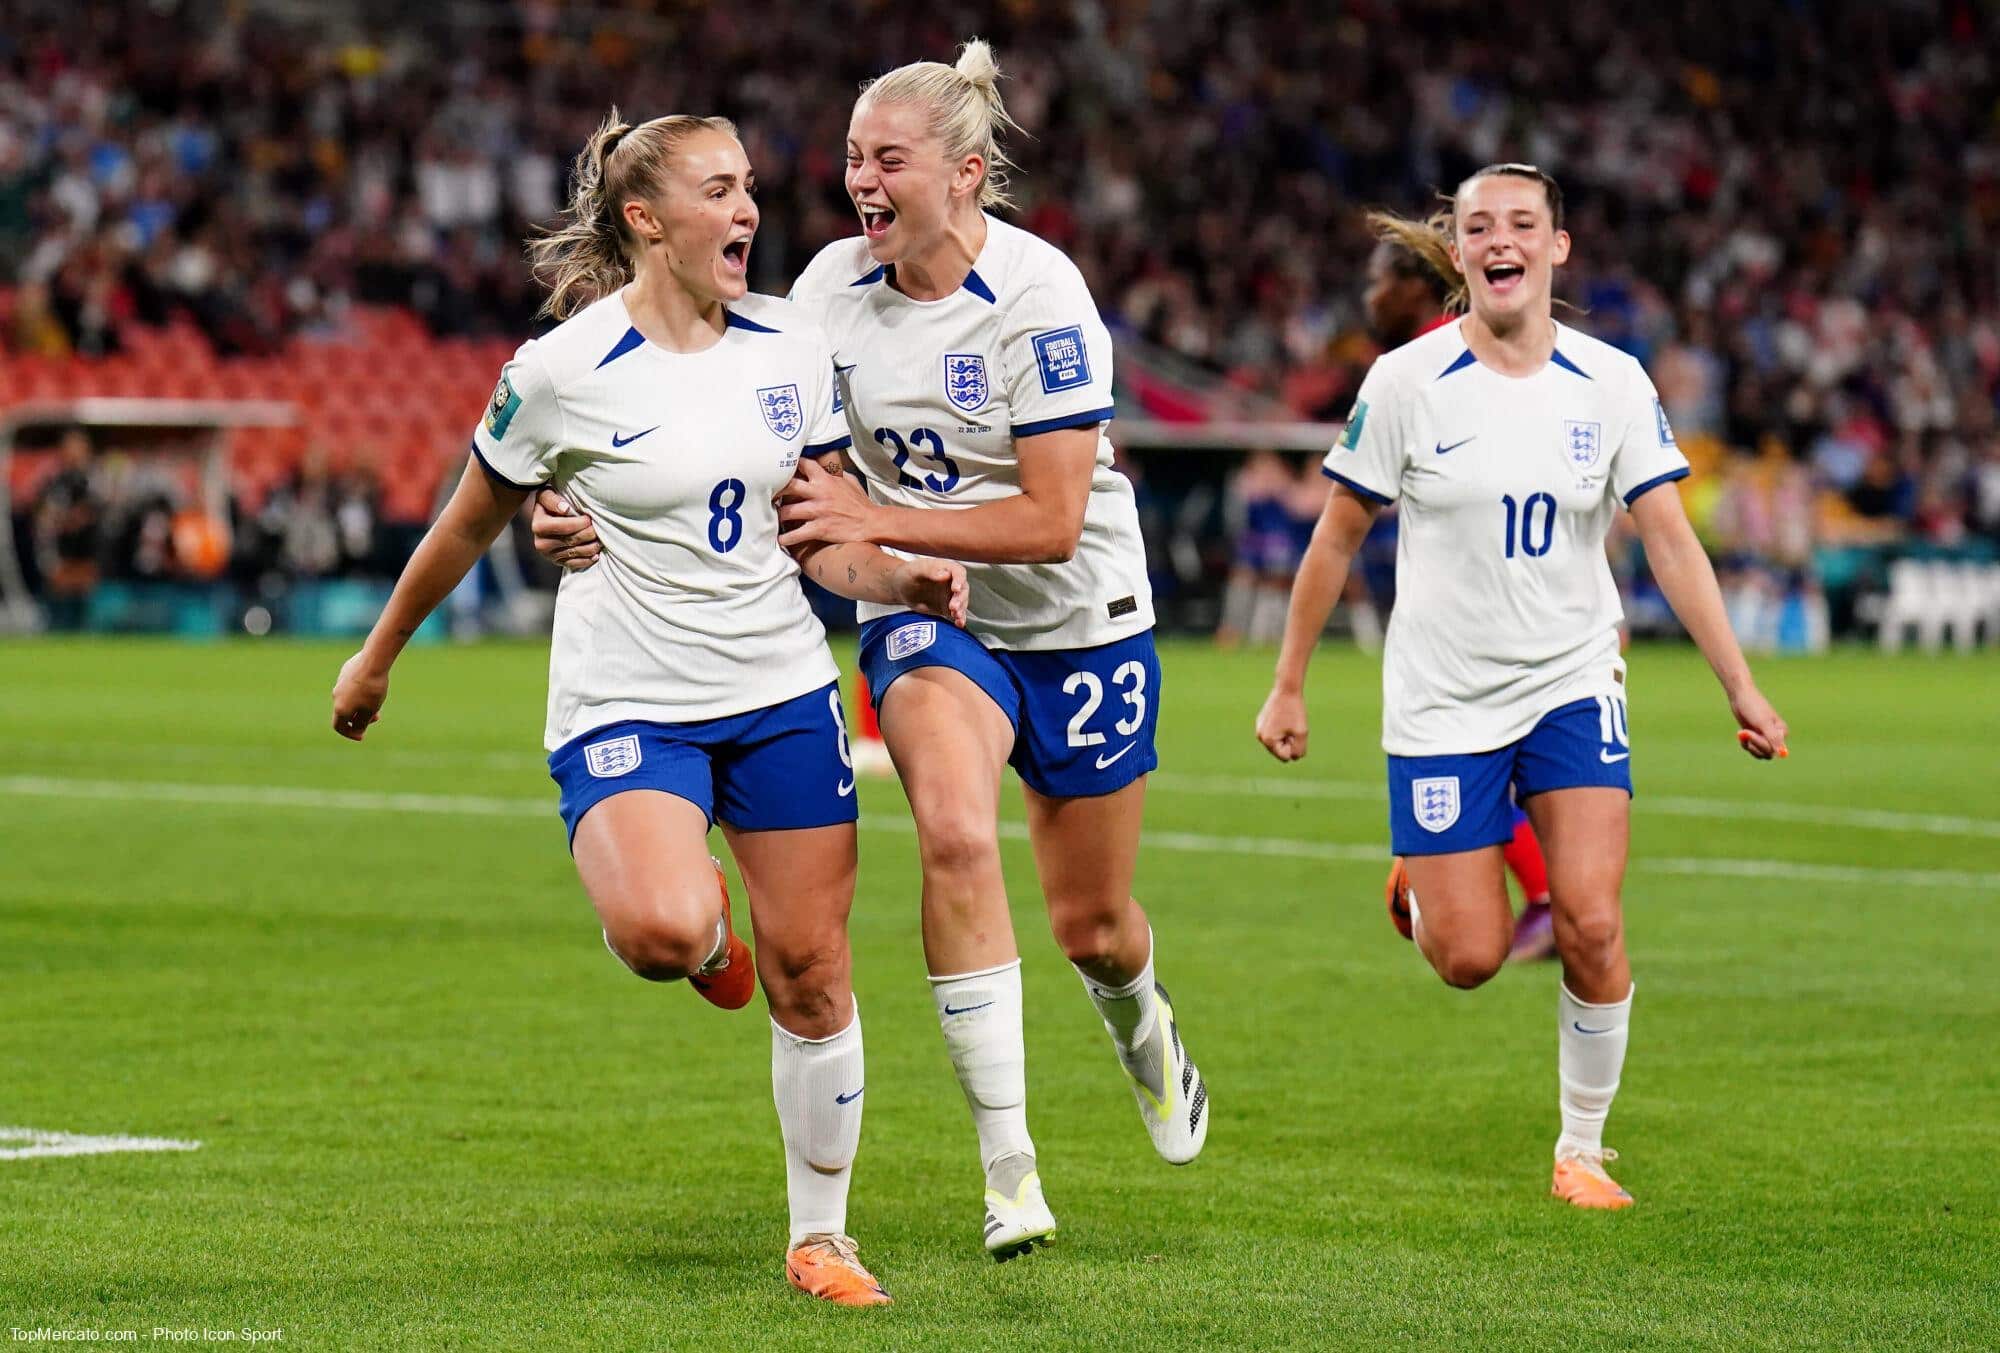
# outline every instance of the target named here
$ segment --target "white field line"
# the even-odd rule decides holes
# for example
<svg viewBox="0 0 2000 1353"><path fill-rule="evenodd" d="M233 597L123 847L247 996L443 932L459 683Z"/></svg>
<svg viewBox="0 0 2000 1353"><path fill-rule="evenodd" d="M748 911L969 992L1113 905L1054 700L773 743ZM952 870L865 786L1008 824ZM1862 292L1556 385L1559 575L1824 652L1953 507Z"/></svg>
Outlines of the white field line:
<svg viewBox="0 0 2000 1353"><path fill-rule="evenodd" d="M553 799L311 789L295 787L75 779L34 776L0 777L0 795L66 799L288 809L321 812L369 812L555 819ZM1641 856L1632 862L1638 870L1687 875L1772 878L1878 887L1890 885L1940 886L2000 890L2000 872L1871 868L1766 859ZM1346 862L1384 862L1388 851L1381 845L1156 830L1144 834L1147 848L1185 853L1223 854ZM907 834L912 828L907 817L863 816L864 829ZM1026 825L1002 820L998 833L1008 840L1026 840Z"/></svg>
<svg viewBox="0 0 2000 1353"><path fill-rule="evenodd" d="M1633 805L1640 817L1656 815L1711 820L1758 820L1818 827L2000 840L2000 819L1795 802L1654 795L1642 792ZM1341 781L1289 775L1235 776L1156 771L1148 782L1154 792L1203 796L1291 800L1308 799L1381 803L1385 795L1381 781ZM518 753L452 753L383 748L369 754L371 761L436 768L475 767L486 770L542 772L541 757ZM143 756L154 763L206 764L243 762L245 750L201 744L156 744L145 747ZM81 747L129 756L132 749L123 744L14 743L0 744L0 750L19 752L27 761L75 754ZM324 748L287 748L285 756L352 757L351 749L331 745Z"/></svg>
<svg viewBox="0 0 2000 1353"><path fill-rule="evenodd" d="M49 1131L20 1127L0 1127L0 1160L93 1155L129 1152L193 1151L200 1148L201 1142L120 1135L88 1135Z"/></svg>
<svg viewBox="0 0 2000 1353"><path fill-rule="evenodd" d="M1746 819L1947 836L2000 839L2000 820L1761 800L1741 800L1662 796L1641 793L1634 801L1634 813L1723 820ZM1149 786L1160 791L1204 795L1291 799L1310 798L1381 803L1385 795L1381 783L1335 781L1275 776L1237 777L1155 772Z"/></svg>

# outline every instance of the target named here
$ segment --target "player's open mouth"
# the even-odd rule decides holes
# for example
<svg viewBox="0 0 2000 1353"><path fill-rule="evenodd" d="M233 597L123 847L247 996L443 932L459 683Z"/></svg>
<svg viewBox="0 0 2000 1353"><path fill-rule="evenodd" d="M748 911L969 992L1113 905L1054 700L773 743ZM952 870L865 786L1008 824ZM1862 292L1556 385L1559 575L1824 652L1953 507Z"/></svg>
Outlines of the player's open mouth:
<svg viewBox="0 0 2000 1353"><path fill-rule="evenodd" d="M728 243L722 248L722 255L725 266L730 270L736 272L744 272L747 268L747 260L750 249L751 237L746 235Z"/></svg>
<svg viewBox="0 0 2000 1353"><path fill-rule="evenodd" d="M864 206L859 207L865 235L871 239L881 238L895 221L896 214L892 209Z"/></svg>
<svg viewBox="0 0 2000 1353"><path fill-rule="evenodd" d="M1484 275L1490 289L1496 293L1504 294L1516 288L1525 276L1525 270L1521 265L1513 263L1497 263L1484 268Z"/></svg>

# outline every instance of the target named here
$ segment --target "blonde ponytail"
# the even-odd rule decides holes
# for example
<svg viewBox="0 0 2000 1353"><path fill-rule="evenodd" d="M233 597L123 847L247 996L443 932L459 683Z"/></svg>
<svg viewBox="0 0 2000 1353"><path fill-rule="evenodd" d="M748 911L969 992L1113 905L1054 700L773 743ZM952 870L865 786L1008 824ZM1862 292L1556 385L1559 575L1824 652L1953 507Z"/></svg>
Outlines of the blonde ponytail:
<svg viewBox="0 0 2000 1353"><path fill-rule="evenodd" d="M1467 280L1452 259L1450 248L1453 220L1452 212L1446 208L1423 220L1417 220L1378 210L1369 210L1364 218L1371 232L1379 240L1405 250L1419 261L1443 283L1442 308L1449 314L1464 310L1467 297Z"/></svg>
<svg viewBox="0 0 2000 1353"><path fill-rule="evenodd" d="M979 155L986 165L977 200L981 208L1012 206L1007 187L1010 172L1016 167L1000 145L1001 132L1022 130L1007 111L999 89L1001 75L988 42L975 38L963 44L953 67L929 60L901 66L862 86L861 103L908 103L924 108L931 131L942 144L946 158L954 163L969 155Z"/></svg>
<svg viewBox="0 0 2000 1353"><path fill-rule="evenodd" d="M725 118L670 115L635 126L622 122L614 105L573 163L571 198L556 226L541 230L526 243L532 274L550 290L541 313L562 320L632 281L638 246L623 218L623 204L633 199L651 201L662 192L674 153L691 135L707 129L737 136L735 125Z"/></svg>

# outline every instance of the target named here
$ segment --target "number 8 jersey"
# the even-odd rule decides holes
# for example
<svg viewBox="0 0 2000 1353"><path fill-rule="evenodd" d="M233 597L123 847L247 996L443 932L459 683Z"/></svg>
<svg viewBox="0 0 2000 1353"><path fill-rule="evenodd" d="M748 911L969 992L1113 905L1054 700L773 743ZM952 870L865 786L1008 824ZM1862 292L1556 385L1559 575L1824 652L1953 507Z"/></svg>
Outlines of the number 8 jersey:
<svg viewBox="0 0 2000 1353"><path fill-rule="evenodd" d="M1482 752L1514 743L1554 708L1595 696L1624 695L1617 627L1623 615L1603 545L1615 509L1689 473L1651 382L1635 358L1559 323L1552 359L1533 376L1509 377L1478 363L1453 322L1378 358L1365 380L1343 436L1324 461L1325 474L1374 503L1400 502L1396 602L1385 644L1383 748L1397 757Z"/></svg>
<svg viewBox="0 0 2000 1353"><path fill-rule="evenodd" d="M1113 417L1111 341L1078 270L1060 251L1032 234L988 216L986 243L960 290L936 301L915 301L892 286L888 270L872 261L860 236L824 248L798 280L791 298L812 312L832 342L853 448L849 453L877 501L918 508L964 508L1001 499L1021 491L1015 440L1062 429L1107 423ZM989 647L1022 650L1092 648L1151 628L1153 609L1132 487L1113 467L1110 441L1100 430L1083 530L1074 558L1059 564L966 564L970 587L968 629ZM862 603L864 622L898 609Z"/></svg>
<svg viewBox="0 0 2000 1353"><path fill-rule="evenodd" d="M614 292L520 349L504 370L472 447L491 475L519 489L553 482L592 518L605 549L595 568L562 576L556 605L545 743L551 751L588 729L629 720L676 723L724 717L770 706L825 686L839 674L798 581L799 568L779 546L774 495L792 478L799 458L847 447L847 431L836 410L830 354L822 333L796 306L754 294L729 306L721 339L704 351L676 354L649 343L634 329L622 299Z"/></svg>

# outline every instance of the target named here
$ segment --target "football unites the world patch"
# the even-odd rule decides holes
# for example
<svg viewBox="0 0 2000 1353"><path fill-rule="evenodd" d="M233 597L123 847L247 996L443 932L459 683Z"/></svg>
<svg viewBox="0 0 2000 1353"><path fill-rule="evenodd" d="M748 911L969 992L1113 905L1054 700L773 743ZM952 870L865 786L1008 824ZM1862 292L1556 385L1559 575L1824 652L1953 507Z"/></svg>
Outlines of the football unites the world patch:
<svg viewBox="0 0 2000 1353"><path fill-rule="evenodd" d="M887 640L886 650L889 660L896 661L909 657L931 646L937 638L937 624L933 621L922 621L904 625L891 632Z"/></svg>
<svg viewBox="0 0 2000 1353"><path fill-rule="evenodd" d="M1045 393L1057 393L1088 384L1091 378L1087 354L1080 326L1072 326L1035 335L1032 341L1037 360L1042 388Z"/></svg>
<svg viewBox="0 0 2000 1353"><path fill-rule="evenodd" d="M508 371L504 369L492 393L484 419L484 425L488 435L497 441L503 439L512 418L521 406L522 400L512 385Z"/></svg>
<svg viewBox="0 0 2000 1353"><path fill-rule="evenodd" d="M1420 826L1433 834L1444 832L1458 821L1460 814L1460 782L1457 776L1414 779L1411 785L1413 815Z"/></svg>
<svg viewBox="0 0 2000 1353"><path fill-rule="evenodd" d="M1662 400L1656 397L1654 401L1659 446L1666 447L1676 445L1676 439L1664 410Z"/></svg>
<svg viewBox="0 0 2000 1353"><path fill-rule="evenodd" d="M945 392L948 400L953 406L967 413L975 413L986 404L989 396L989 388L986 365L983 356L976 354L946 354L943 359Z"/></svg>
<svg viewBox="0 0 2000 1353"><path fill-rule="evenodd" d="M773 433L788 441L797 438L804 426L801 402L797 384L767 387L756 390L760 411L767 426Z"/></svg>
<svg viewBox="0 0 2000 1353"><path fill-rule="evenodd" d="M1566 420L1564 424L1564 448L1569 461L1577 470L1588 470L1596 466L1602 455L1601 423L1590 421Z"/></svg>
<svg viewBox="0 0 2000 1353"><path fill-rule="evenodd" d="M586 767L594 778L617 778L635 769L641 764L642 755L637 735L626 735L585 746Z"/></svg>

